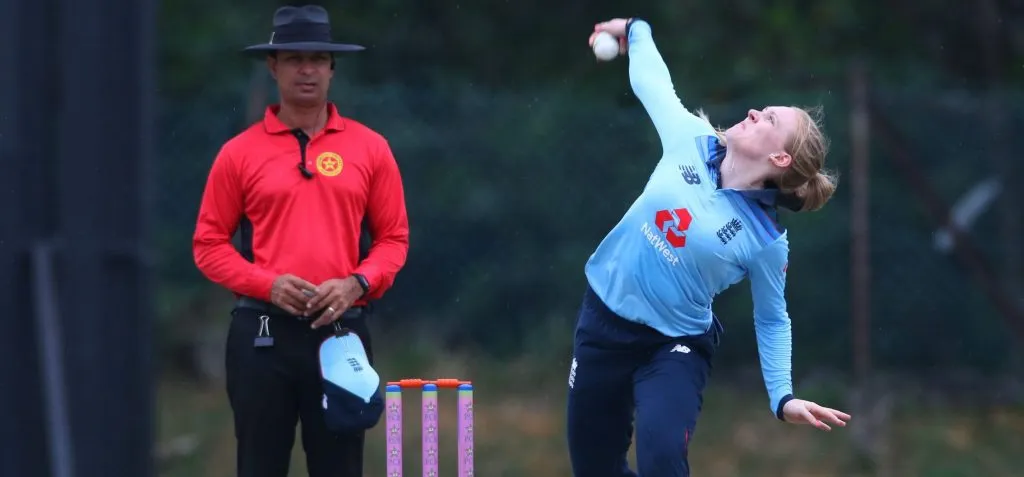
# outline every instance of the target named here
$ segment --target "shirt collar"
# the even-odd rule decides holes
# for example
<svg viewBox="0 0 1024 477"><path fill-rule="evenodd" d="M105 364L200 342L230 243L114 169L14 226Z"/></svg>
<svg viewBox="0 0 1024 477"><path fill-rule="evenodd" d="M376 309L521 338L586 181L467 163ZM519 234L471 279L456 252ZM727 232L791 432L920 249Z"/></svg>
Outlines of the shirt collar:
<svg viewBox="0 0 1024 477"><path fill-rule="evenodd" d="M741 195L746 198L760 203L768 207L775 208L780 205L794 211L799 211L803 204L802 200L794 194L783 194L774 182L768 181L763 189L755 189L735 190ZM710 140L707 166L715 170L716 186L721 189L721 166L726 154L726 149L717 136L712 136Z"/></svg>
<svg viewBox="0 0 1024 477"><path fill-rule="evenodd" d="M266 107L263 121L264 129L269 134L276 134L285 132L289 132L293 129L284 124L277 116L280 110L280 104L273 104ZM344 129L345 125L344 119L338 113L336 106L332 102L326 104L328 117L323 131L340 131Z"/></svg>

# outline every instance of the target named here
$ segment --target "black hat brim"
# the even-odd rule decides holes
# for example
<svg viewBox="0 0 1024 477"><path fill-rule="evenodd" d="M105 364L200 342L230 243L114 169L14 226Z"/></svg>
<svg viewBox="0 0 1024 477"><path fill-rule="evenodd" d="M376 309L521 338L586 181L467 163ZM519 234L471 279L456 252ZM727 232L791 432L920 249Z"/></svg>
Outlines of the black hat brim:
<svg viewBox="0 0 1024 477"><path fill-rule="evenodd" d="M355 44L319 42L293 42L295 43L272 44L259 44L250 46L243 49L243 53L264 53L274 51L307 51L330 52L351 52L362 51L366 49L364 46Z"/></svg>

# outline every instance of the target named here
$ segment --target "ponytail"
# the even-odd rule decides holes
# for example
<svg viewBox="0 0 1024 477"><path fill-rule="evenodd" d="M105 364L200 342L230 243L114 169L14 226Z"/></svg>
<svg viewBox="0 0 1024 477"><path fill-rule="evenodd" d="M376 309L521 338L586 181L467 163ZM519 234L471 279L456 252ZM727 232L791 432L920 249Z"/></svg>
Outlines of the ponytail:
<svg viewBox="0 0 1024 477"><path fill-rule="evenodd" d="M820 209L830 200L836 189L835 177L818 172L813 176L803 185L796 189L796 195L803 200L803 207L800 211L815 211Z"/></svg>

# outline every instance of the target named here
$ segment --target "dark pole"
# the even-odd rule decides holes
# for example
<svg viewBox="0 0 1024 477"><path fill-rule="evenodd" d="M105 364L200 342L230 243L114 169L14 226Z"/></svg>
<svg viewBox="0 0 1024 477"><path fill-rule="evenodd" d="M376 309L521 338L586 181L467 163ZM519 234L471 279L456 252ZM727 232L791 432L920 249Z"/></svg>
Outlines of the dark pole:
<svg viewBox="0 0 1024 477"><path fill-rule="evenodd" d="M50 29L56 14L53 1L15 0L0 2L0 39L6 47L0 51L0 90L0 199L4 205L0 215L0 309L4 310L0 346L6 359L0 361L0 408L5 414L0 428L0 476L49 475L51 453L47 450L53 433L48 432L44 388L34 315L30 252L36 239L51 236L56 230L55 216L58 200L52 193L55 182L55 167L52 112L58 109L56 37Z"/></svg>
<svg viewBox="0 0 1024 477"><path fill-rule="evenodd" d="M870 374L871 361L870 330L871 325L870 314L871 307L870 294L871 283L870 268L870 168L869 117L867 106L867 76L864 63L856 59L851 68L851 170L851 275L852 292L851 309L853 321L853 347L855 376L859 385L865 385Z"/></svg>
<svg viewBox="0 0 1024 477"><path fill-rule="evenodd" d="M147 249L150 211L153 122L155 6L153 1L127 0L62 0L60 44L62 107L52 134L56 134L59 183L55 192L61 195L59 242L63 251L59 290L62 327L66 344L73 440L76 446L77 477L125 475L147 476L152 474L153 373L151 336L150 261Z"/></svg>
<svg viewBox="0 0 1024 477"><path fill-rule="evenodd" d="M986 140L990 150L987 156L993 162L992 169L1002 178L1005 190L1007 183L1017 177L1015 166L1019 159L1007 142L1013 135L1007 125L1011 122L1000 96L1004 93L1000 59L1004 57L1000 52L1001 18L1000 6L993 0L984 0L977 3L978 29L981 47L979 53L983 59L986 81L982 116L988 136ZM1000 263L998 271L1007 292L1024 307L1024 275L1021 249L1022 239L1020 206L1016 194L1004 192L998 200L997 210L1000 215L1000 224L1002 240L999 251Z"/></svg>
<svg viewBox="0 0 1024 477"><path fill-rule="evenodd" d="M0 474L51 477L152 476L153 400L151 265L147 251L150 210L152 145L155 8L154 2L129 0L17 0L0 3L0 37L9 48L0 49L2 64L15 66L0 71L0 118L0 198L8 205L0 216L0 302L7 320L0 337L6 359L0 361L0 404L6 416L0 430Z"/></svg>

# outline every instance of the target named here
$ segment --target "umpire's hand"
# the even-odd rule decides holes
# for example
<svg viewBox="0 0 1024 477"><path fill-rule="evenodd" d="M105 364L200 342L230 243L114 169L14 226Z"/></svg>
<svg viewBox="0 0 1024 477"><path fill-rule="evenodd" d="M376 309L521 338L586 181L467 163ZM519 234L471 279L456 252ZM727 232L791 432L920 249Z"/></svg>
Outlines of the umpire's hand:
<svg viewBox="0 0 1024 477"><path fill-rule="evenodd" d="M289 274L284 274L276 278L273 283L270 296L271 302L275 305L296 316L301 316L305 314L308 297L313 295L316 291L316 287L309 282L293 275Z"/></svg>
<svg viewBox="0 0 1024 477"><path fill-rule="evenodd" d="M334 322L363 294L363 290L355 276L342 279L330 279L318 286L316 294L307 304L307 314L313 314L326 306L321 316L310 326L314 329Z"/></svg>

